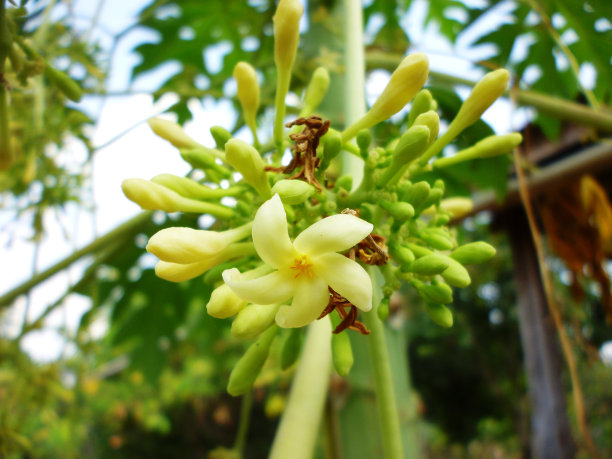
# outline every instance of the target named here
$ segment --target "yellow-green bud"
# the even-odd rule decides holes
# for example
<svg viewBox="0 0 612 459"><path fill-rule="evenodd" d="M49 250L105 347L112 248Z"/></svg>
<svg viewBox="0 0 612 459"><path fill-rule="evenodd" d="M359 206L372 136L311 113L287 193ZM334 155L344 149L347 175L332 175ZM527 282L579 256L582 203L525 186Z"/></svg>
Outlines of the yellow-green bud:
<svg viewBox="0 0 612 459"><path fill-rule="evenodd" d="M439 206L441 210L451 213L452 218L460 218L468 214L472 211L473 207L473 202L470 198L460 197L455 197L451 198L448 198L441 201Z"/></svg>
<svg viewBox="0 0 612 459"><path fill-rule="evenodd" d="M266 173L264 169L265 164L259 153L254 147L239 139L231 139L225 144L226 162L239 172L241 173L245 181L255 188L262 197L267 198L271 197L271 192Z"/></svg>
<svg viewBox="0 0 612 459"><path fill-rule="evenodd" d="M254 137L256 133L256 117L260 102L260 90L255 69L249 64L245 62L240 62L234 67L233 76L237 83L237 94L243 110L246 125L252 130Z"/></svg>
<svg viewBox="0 0 612 459"><path fill-rule="evenodd" d="M408 220L414 216L414 209L412 205L406 202L396 202L392 203L388 201L383 200L380 201L380 205L383 209L387 210L392 217L397 221L402 222Z"/></svg>
<svg viewBox="0 0 612 459"><path fill-rule="evenodd" d="M426 255L414 261L410 267L410 271L421 275L430 276L440 274L448 268L449 264L448 257L433 253L433 254Z"/></svg>
<svg viewBox="0 0 612 459"><path fill-rule="evenodd" d="M449 308L442 304L426 303L425 305L426 311L429 316L436 324L446 328L452 327L453 323L453 318L452 313Z"/></svg>
<svg viewBox="0 0 612 459"><path fill-rule="evenodd" d="M185 264L198 262L205 258L219 254L231 244L250 235L252 222L237 228L221 232L202 230L198 230L186 227L171 227L160 230L149 239L146 250L162 260L175 263L181 263Z"/></svg>
<svg viewBox="0 0 612 459"><path fill-rule="evenodd" d="M191 149L200 147L200 144L186 134L181 126L174 122L160 118L152 118L148 120L148 124L156 135L171 143L174 146L180 149Z"/></svg>
<svg viewBox="0 0 612 459"><path fill-rule="evenodd" d="M415 126L411 127L408 131L401 136L393 152L391 163L384 173L377 181L377 185L381 187L388 183L394 183L400 179L412 161L419 157L427 147L430 136L430 130L425 126Z"/></svg>
<svg viewBox="0 0 612 459"><path fill-rule="evenodd" d="M345 331L337 334L332 334L332 338L331 342L332 348L332 357L335 370L341 376L345 376L349 373L354 361L350 340L348 335Z"/></svg>
<svg viewBox="0 0 612 459"><path fill-rule="evenodd" d="M415 95L423 86L427 78L429 69L427 56L423 53L414 53L405 57L393 73L389 82L379 97L366 115L352 125L343 132L343 141L345 142L355 136L359 130L371 127L376 124L389 118L403 108Z"/></svg>
<svg viewBox="0 0 612 459"><path fill-rule="evenodd" d="M230 132L224 128L220 126L213 126L210 128L210 132L215 142L218 149L224 150L226 142L232 138L232 136Z"/></svg>
<svg viewBox="0 0 612 459"><path fill-rule="evenodd" d="M299 27L300 19L303 13L303 6L299 0L280 0L273 18L274 30L274 57L278 70L282 68L290 73L295 59L299 40Z"/></svg>
<svg viewBox="0 0 612 459"><path fill-rule="evenodd" d="M450 256L459 263L463 265L476 264L485 262L494 257L496 253L496 249L488 243L482 241L478 241L461 246L452 252Z"/></svg>
<svg viewBox="0 0 612 459"><path fill-rule="evenodd" d="M327 133L323 138L323 157L319 169L324 171L328 167L331 161L338 155L341 150L342 146L342 136L337 130L329 129Z"/></svg>
<svg viewBox="0 0 612 459"><path fill-rule="evenodd" d="M152 178L151 181L161 185L176 192L182 196L188 198L205 200L210 199L217 199L226 196L233 196L242 192L240 188L228 189L217 188L215 189L209 187L201 184L192 179L185 177L181 177L164 173L165 174L160 174Z"/></svg>
<svg viewBox="0 0 612 459"><path fill-rule="evenodd" d="M299 328L291 328L283 344L281 355L281 369L285 370L293 365L299 356L302 344L302 330Z"/></svg>
<svg viewBox="0 0 612 459"><path fill-rule="evenodd" d="M378 318L382 321L385 321L388 317L390 313L390 300L387 296L387 298L383 298L379 304L376 310Z"/></svg>
<svg viewBox="0 0 612 459"><path fill-rule="evenodd" d="M418 208L416 206L415 209L418 213L419 212L431 206L437 206L440 202L443 196L444 192L441 188L431 188L426 198Z"/></svg>
<svg viewBox="0 0 612 459"><path fill-rule="evenodd" d="M390 246L392 257L397 260L402 264L406 264L409 265L414 262L415 256L413 252L408 247L404 246L395 243Z"/></svg>
<svg viewBox="0 0 612 459"><path fill-rule="evenodd" d="M241 395L250 390L266 360L272 343L276 335L278 327L273 325L260 336L256 342L251 345L237 363L231 373L227 388L228 393L233 396Z"/></svg>
<svg viewBox="0 0 612 459"><path fill-rule="evenodd" d="M504 154L511 151L522 142L522 135L518 131L504 135L495 135L484 138L472 146L459 152L451 157L440 158L434 161L433 165L439 168L449 166L454 164L479 158L488 158Z"/></svg>
<svg viewBox="0 0 612 459"><path fill-rule="evenodd" d="M450 250L454 248L456 244L447 233L440 228L424 228L418 233L419 237L432 247L439 250Z"/></svg>
<svg viewBox="0 0 612 459"><path fill-rule="evenodd" d="M232 291L227 284L223 284L213 290L206 306L207 313L213 317L222 319L230 317L240 312L247 304L247 302L243 300Z"/></svg>
<svg viewBox="0 0 612 459"><path fill-rule="evenodd" d="M65 73L54 68L47 64L44 69L44 76L46 77L61 90L67 98L78 103L82 96L82 90L78 83Z"/></svg>
<svg viewBox="0 0 612 459"><path fill-rule="evenodd" d="M219 164L217 164L216 159L221 159L226 160L222 152L202 146L199 147L194 149L181 149L180 154L183 159L195 168L198 168L205 171L210 174L211 171L216 174L217 173L226 178L227 178L231 175L231 171L225 167Z"/></svg>
<svg viewBox="0 0 612 459"><path fill-rule="evenodd" d="M275 317L280 305L265 305L251 304L242 309L232 323L231 330L232 335L238 338L247 339L252 339L258 336L273 324Z"/></svg>
<svg viewBox="0 0 612 459"><path fill-rule="evenodd" d="M447 131L433 143L427 151L419 161L420 165L425 165L429 159L437 154L453 139L466 128L475 123L489 106L499 97L503 94L506 89L510 75L506 69L499 69L485 75L474 87L470 95L463 103L459 111L449 126Z"/></svg>
<svg viewBox="0 0 612 459"><path fill-rule="evenodd" d="M278 194L283 203L293 205L301 204L314 194L316 190L313 186L301 180L281 180L274 184L271 190L272 194Z"/></svg>
<svg viewBox="0 0 612 459"><path fill-rule="evenodd" d="M402 196L402 200L410 203L415 208L420 207L425 201L429 195L431 187L427 181L422 181L416 183L411 186L404 192Z"/></svg>
<svg viewBox="0 0 612 459"><path fill-rule="evenodd" d="M441 273L441 275L448 284L455 287L462 288L466 287L471 284L471 279L467 271L464 266L454 259L450 257L445 257L449 262L448 268Z"/></svg>
<svg viewBox="0 0 612 459"><path fill-rule="evenodd" d="M438 134L439 130L439 115L434 111L430 110L419 115L414 121L413 126L420 126L418 125L426 126L429 130L429 136L428 145L432 143L436 138Z"/></svg>
<svg viewBox="0 0 612 459"><path fill-rule="evenodd" d="M230 218L233 214L233 210L221 205L199 201L183 197L174 191L156 183L142 179L133 178L124 180L122 184L122 189L127 198L139 205L142 209L149 210L160 210L171 213L180 211L185 212L208 213L212 215L224 218Z"/></svg>
<svg viewBox="0 0 612 459"><path fill-rule="evenodd" d="M354 178L350 175L343 175L337 179L335 186L335 189L343 189L349 191L352 189L353 179Z"/></svg>
<svg viewBox="0 0 612 459"><path fill-rule="evenodd" d="M304 105L302 111L300 112L300 116L307 116L313 113L318 108L328 89L330 82L330 77L328 71L323 67L318 67L314 72L304 95Z"/></svg>
<svg viewBox="0 0 612 459"><path fill-rule="evenodd" d="M408 119L408 128L412 126L418 116L421 114L431 110L431 106L433 98L429 90L423 89L417 93L412 103Z"/></svg>
<svg viewBox="0 0 612 459"><path fill-rule="evenodd" d="M407 243L408 248L412 251L414 255L418 258L434 253L431 250L425 247L412 243Z"/></svg>
<svg viewBox="0 0 612 459"><path fill-rule="evenodd" d="M427 284L417 279L412 278L409 281L411 285L415 287L422 298L427 302L438 304L445 304L452 303L453 299L452 290L447 284L440 282L429 284Z"/></svg>

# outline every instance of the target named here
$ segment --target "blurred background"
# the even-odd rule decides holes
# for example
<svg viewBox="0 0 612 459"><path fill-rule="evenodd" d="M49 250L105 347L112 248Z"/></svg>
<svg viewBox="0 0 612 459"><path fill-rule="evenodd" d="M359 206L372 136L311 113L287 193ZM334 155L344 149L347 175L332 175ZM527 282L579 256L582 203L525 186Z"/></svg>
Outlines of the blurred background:
<svg viewBox="0 0 612 459"><path fill-rule="evenodd" d="M228 457L238 431L241 401L225 393L229 371L249 343L230 336L230 322L208 317L203 309L212 288L199 279L174 285L154 277L154 258L143 250L149 236L166 226L210 227L211 216L144 214L121 194L120 182L129 177L149 178L162 172L184 175L190 170L172 146L154 136L145 121L160 114L183 124L188 134L206 146L214 144L208 128L218 124L248 141L252 140L241 116L231 71L243 59L257 68L264 107L259 115L260 139L271 136L275 79L272 39L273 0L134 0L2 1L19 45L3 73L8 94L8 122L13 160L0 175L0 457ZM367 73L365 95L371 105L403 56L409 52L426 52L432 70L426 86L438 100L443 130L475 82L487 71L504 66L512 73L511 91L443 153L449 154L487 135L521 131L525 140L518 154L449 167L427 180L445 179L447 195L470 196L476 205L472 214L456 223L462 243L486 239L499 250L494 261L469 269L474 283L454 296L455 327L443 330L428 319L420 297L406 288L395 297L388 325L396 383L410 388L402 399L403 429L419 442L412 450L425 457L612 457L612 305L608 272L612 246L612 210L608 197L612 184L612 112L608 110L612 96L612 6L605 0L501 0L363 0ZM363 335L351 336L358 363L348 378L333 377L318 457L375 458L381 447L374 420L371 435L357 435L375 407ZM307 0L301 28L302 40L288 102L291 118L313 70L322 64L332 73L332 87L320 113L339 128L344 120L333 95L342 92L343 58L342 40L343 4L338 0ZM269 367L256 383L245 457L266 457L287 392L293 370L282 373ZM401 131L410 106L373 130L375 142ZM63 78L43 68L64 72L83 91L80 98Z"/></svg>

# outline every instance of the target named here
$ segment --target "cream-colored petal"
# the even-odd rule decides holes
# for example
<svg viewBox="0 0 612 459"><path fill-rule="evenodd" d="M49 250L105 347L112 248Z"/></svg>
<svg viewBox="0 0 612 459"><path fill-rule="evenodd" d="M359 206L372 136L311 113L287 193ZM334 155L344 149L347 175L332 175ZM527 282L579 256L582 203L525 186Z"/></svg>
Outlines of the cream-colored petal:
<svg viewBox="0 0 612 459"><path fill-rule="evenodd" d="M315 276L311 278L300 276L300 280L297 283L291 306L282 306L276 315L276 321L279 326L286 328L294 328L304 326L318 318L321 313L329 303L329 293L326 281L321 278Z"/></svg>
<svg viewBox="0 0 612 459"><path fill-rule="evenodd" d="M253 224L252 233L253 240L257 253L265 263L277 269L287 267L293 264L295 257L295 251L288 234L288 227L286 219L286 214L279 196L276 193L272 198L267 201L260 207L255 216Z"/></svg>
<svg viewBox="0 0 612 459"><path fill-rule="evenodd" d="M163 279L174 282L180 282L194 278L202 274L218 263L215 261L217 257L212 257L209 259L195 263L184 264L161 261L158 262L155 267L155 272L157 276Z"/></svg>
<svg viewBox="0 0 612 459"><path fill-rule="evenodd" d="M356 262L346 257L336 253L328 253L312 259L312 268L316 275L324 279L331 288L351 302L355 306L364 311L369 311L372 307L372 286L370 277L364 269Z"/></svg>
<svg viewBox="0 0 612 459"><path fill-rule="evenodd" d="M296 282L294 278L288 273L277 271L255 279L244 279L244 276L235 268L223 271L223 279L233 292L245 301L258 304L267 304L280 303L290 298L293 294Z"/></svg>
<svg viewBox="0 0 612 459"><path fill-rule="evenodd" d="M294 241L294 247L298 251L312 256L323 253L344 251L354 246L366 237L373 230L373 225L352 215L344 214L338 214L323 219L315 223L300 233Z"/></svg>
<svg viewBox="0 0 612 459"><path fill-rule="evenodd" d="M232 239L228 237L223 233L219 233L214 231L200 230L184 227L170 227L162 230L153 235L149 240L146 250L162 260L169 262L186 264L199 262L206 258L217 254L231 243Z"/></svg>

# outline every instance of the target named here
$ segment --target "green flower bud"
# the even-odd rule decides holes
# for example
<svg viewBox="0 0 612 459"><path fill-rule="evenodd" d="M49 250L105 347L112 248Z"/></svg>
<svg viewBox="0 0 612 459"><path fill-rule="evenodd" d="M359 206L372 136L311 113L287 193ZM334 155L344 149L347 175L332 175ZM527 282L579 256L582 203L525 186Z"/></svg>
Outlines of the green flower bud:
<svg viewBox="0 0 612 459"><path fill-rule="evenodd" d="M232 335L238 338L247 339L252 339L258 336L267 329L274 323L275 316L281 305L265 305L251 304L242 309L232 323L231 330Z"/></svg>
<svg viewBox="0 0 612 459"><path fill-rule="evenodd" d="M453 251L450 255L456 261L463 265L476 264L485 262L494 257L496 253L496 248L485 242L479 241L464 245Z"/></svg>
<svg viewBox="0 0 612 459"><path fill-rule="evenodd" d="M445 304L452 303L453 299L452 290L446 283L438 282L427 284L415 278L409 280L410 284L417 289L417 291L422 298L427 302L437 304Z"/></svg>
<svg viewBox="0 0 612 459"><path fill-rule="evenodd" d="M215 216L223 218L230 218L233 214L233 210L223 206L206 202L198 201L184 197L173 191L161 185L143 179L134 178L124 180L122 184L122 189L127 198L139 205L142 209L149 210L160 210L171 213L180 211L185 212L208 213Z"/></svg>
<svg viewBox="0 0 612 459"><path fill-rule="evenodd" d="M436 206L439 204L444 193L444 190L437 188L432 188L429 192L426 199L422 202L420 206L414 208L417 212L417 213L421 212L431 206Z"/></svg>
<svg viewBox="0 0 612 459"><path fill-rule="evenodd" d="M314 71L304 96L304 105L302 111L300 112L300 116L307 116L313 113L318 108L326 93L330 83L330 77L328 71L323 67L319 67Z"/></svg>
<svg viewBox="0 0 612 459"><path fill-rule="evenodd" d="M237 84L237 95L242 107L245 122L249 127L256 139L256 117L260 102L260 90L255 69L249 64L245 62L240 62L234 67L233 76Z"/></svg>
<svg viewBox="0 0 612 459"><path fill-rule="evenodd" d="M160 118L152 118L148 120L148 124L156 135L171 143L174 146L180 149L192 149L200 147L202 146L200 144L186 134L180 125L171 121Z"/></svg>
<svg viewBox="0 0 612 459"><path fill-rule="evenodd" d="M207 313L213 317L222 319L230 317L240 312L247 304L247 302L243 300L232 291L227 284L222 284L222 285L214 289L206 306Z"/></svg>
<svg viewBox="0 0 612 459"><path fill-rule="evenodd" d="M413 101L409 114L407 126L409 128L411 127L419 115L428 111L432 110L431 106L433 98L431 93L426 89L421 89L416 95Z"/></svg>
<svg viewBox="0 0 612 459"><path fill-rule="evenodd" d="M452 286L456 287L461 288L467 287L471 283L471 279L467 271L464 266L452 258L450 257L446 257L449 262L448 268L444 271L441 274L445 281Z"/></svg>
<svg viewBox="0 0 612 459"><path fill-rule="evenodd" d="M389 82L379 97L366 115L344 131L343 136L344 143L352 138L362 129L366 129L389 118L403 108L415 95L423 86L427 78L429 69L427 56L423 53L415 53L405 57L393 73Z"/></svg>
<svg viewBox="0 0 612 459"><path fill-rule="evenodd" d="M433 164L435 167L440 168L479 158L488 158L504 154L511 151L522 142L522 135L517 132L504 135L495 135L484 138L471 147L460 151L452 157L438 158Z"/></svg>
<svg viewBox="0 0 612 459"><path fill-rule="evenodd" d="M224 128L220 126L213 126L210 128L210 132L215 142L218 149L223 150L225 149L225 143L232 138L231 133Z"/></svg>
<svg viewBox="0 0 612 459"><path fill-rule="evenodd" d="M392 203L388 201L382 200L379 205L384 209L388 211L389 213L396 221L401 222L407 221L413 217L415 212L411 204L404 202L396 202Z"/></svg>
<svg viewBox="0 0 612 459"><path fill-rule="evenodd" d="M426 312L433 321L435 323L440 326L447 328L452 327L453 323L453 318L452 313L449 308L442 304L425 303Z"/></svg>
<svg viewBox="0 0 612 459"><path fill-rule="evenodd" d="M61 90L67 98L75 102L79 102L82 96L82 90L78 83L71 78L65 73L54 68L47 64L44 69L44 76Z"/></svg>
<svg viewBox="0 0 612 459"><path fill-rule="evenodd" d="M337 179L335 186L335 189L343 189L349 191L352 189L353 179L354 178L350 175L343 175Z"/></svg>
<svg viewBox="0 0 612 459"><path fill-rule="evenodd" d="M176 176L172 174L159 174L151 179L152 182L159 184L178 193L182 196L188 198L205 200L210 199L217 199L226 196L235 196L244 192L240 187L234 187L233 189L213 188L203 185L189 178Z"/></svg>
<svg viewBox="0 0 612 459"><path fill-rule="evenodd" d="M414 253L408 247L395 243L390 246L391 255L394 259L398 260L401 264L409 265L413 263L415 259Z"/></svg>
<svg viewBox="0 0 612 459"><path fill-rule="evenodd" d="M283 203L293 205L301 204L314 194L316 190L313 186L301 180L281 180L274 184L271 190L272 194L278 194Z"/></svg>
<svg viewBox="0 0 612 459"><path fill-rule="evenodd" d="M466 128L475 123L489 106L499 97L503 94L506 89L510 75L506 69L499 69L485 75L474 87L471 94L463 103L459 111L449 126L448 130L432 144L419 161L419 164L424 165L428 162L428 160L437 154L453 139Z"/></svg>
<svg viewBox="0 0 612 459"><path fill-rule="evenodd" d="M436 138L438 134L439 130L439 115L434 111L430 110L419 115L414 121L413 126L426 126L429 130L429 136L428 145L432 143Z"/></svg>
<svg viewBox="0 0 612 459"><path fill-rule="evenodd" d="M372 139L371 132L367 129L363 129L358 132L356 139L357 144L360 150L360 154L363 159L367 160L368 153L368 149L371 143Z"/></svg>
<svg viewBox="0 0 612 459"><path fill-rule="evenodd" d="M440 274L448 268L450 262L447 259L448 257L433 253L433 254L426 255L414 261L410 267L410 271L421 275L430 276Z"/></svg>
<svg viewBox="0 0 612 459"><path fill-rule="evenodd" d="M388 298L383 298L380 303L377 309L377 313L378 317L381 321L385 321L388 317L390 312L390 299Z"/></svg>
<svg viewBox="0 0 612 459"><path fill-rule="evenodd" d="M209 173L212 171L219 174L225 178L230 178L231 173L228 169L216 163L216 159L223 155L222 153L206 147L201 146L190 150L182 149L180 151L181 157L187 162L195 168L207 171Z"/></svg>
<svg viewBox="0 0 612 459"><path fill-rule="evenodd" d="M286 370L294 364L299 356L301 350L303 338L302 330L299 328L291 328L283 344L281 352L281 369Z"/></svg>
<svg viewBox="0 0 612 459"><path fill-rule="evenodd" d="M431 188L428 182L422 181L414 184L407 189L401 196L402 200L407 202L411 204L415 209L420 207L425 201L428 198Z"/></svg>
<svg viewBox="0 0 612 459"><path fill-rule="evenodd" d="M473 207L473 202L471 199L463 197L455 197L442 200L439 206L441 210L447 212L451 214L452 218L460 218L468 214L472 211Z"/></svg>
<svg viewBox="0 0 612 459"><path fill-rule="evenodd" d="M438 250L449 250L453 249L456 245L455 241L450 237L448 233L441 228L424 228L419 232L418 236L428 244L432 247Z"/></svg>
<svg viewBox="0 0 612 459"><path fill-rule="evenodd" d="M332 358L335 370L339 375L343 377L349 374L351 368L354 362L353 354L349 336L345 331L337 334L332 334L332 338L331 342L332 348Z"/></svg>
<svg viewBox="0 0 612 459"><path fill-rule="evenodd" d="M341 134L337 131L330 128L323 138L323 157L320 166L320 170L324 170L328 168L331 162L339 153L342 147L342 138Z"/></svg>
<svg viewBox="0 0 612 459"><path fill-rule="evenodd" d="M226 162L243 175L245 181L255 188L262 197L267 198L271 197L271 192L267 176L265 170L265 164L259 153L255 148L243 141L238 139L231 139L225 144L226 158Z"/></svg>
<svg viewBox="0 0 612 459"><path fill-rule="evenodd" d="M377 187L382 187L388 183L394 183L400 179L412 161L419 157L427 147L429 141L430 133L429 129L425 126L417 126L415 125L402 135L393 152L391 164L377 182Z"/></svg>
<svg viewBox="0 0 612 459"><path fill-rule="evenodd" d="M414 255L418 258L431 254L433 251L425 247L412 243L407 243L408 248L412 251Z"/></svg>
<svg viewBox="0 0 612 459"><path fill-rule="evenodd" d="M276 335L278 327L273 325L260 336L256 342L251 345L237 363L230 375L227 390L230 395L235 396L241 395L249 391L253 385L267 358L272 343Z"/></svg>

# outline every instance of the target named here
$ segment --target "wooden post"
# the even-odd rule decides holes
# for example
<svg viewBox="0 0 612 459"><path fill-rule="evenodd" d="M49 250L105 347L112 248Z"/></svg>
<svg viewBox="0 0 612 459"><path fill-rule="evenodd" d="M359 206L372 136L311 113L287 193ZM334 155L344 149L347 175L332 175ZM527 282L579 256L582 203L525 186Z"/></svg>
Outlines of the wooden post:
<svg viewBox="0 0 612 459"><path fill-rule="evenodd" d="M507 226L515 270L518 304L519 327L524 355L525 368L531 401L531 456L538 459L559 459L574 458L575 448L566 411L565 395L562 385L561 357L555 329L549 313L547 303L540 276L536 254L526 217L522 209L510 211Z"/></svg>

